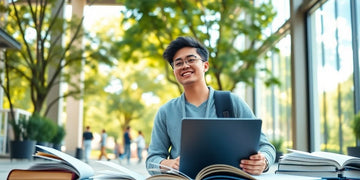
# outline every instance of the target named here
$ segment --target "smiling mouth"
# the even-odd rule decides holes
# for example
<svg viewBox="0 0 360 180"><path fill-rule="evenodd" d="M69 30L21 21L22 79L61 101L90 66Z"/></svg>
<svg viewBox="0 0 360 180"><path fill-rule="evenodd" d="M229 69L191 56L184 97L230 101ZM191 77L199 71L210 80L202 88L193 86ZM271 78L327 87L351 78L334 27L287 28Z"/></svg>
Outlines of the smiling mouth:
<svg viewBox="0 0 360 180"><path fill-rule="evenodd" d="M194 73L192 72L184 72L186 73L182 73L181 76L183 77L188 76Z"/></svg>

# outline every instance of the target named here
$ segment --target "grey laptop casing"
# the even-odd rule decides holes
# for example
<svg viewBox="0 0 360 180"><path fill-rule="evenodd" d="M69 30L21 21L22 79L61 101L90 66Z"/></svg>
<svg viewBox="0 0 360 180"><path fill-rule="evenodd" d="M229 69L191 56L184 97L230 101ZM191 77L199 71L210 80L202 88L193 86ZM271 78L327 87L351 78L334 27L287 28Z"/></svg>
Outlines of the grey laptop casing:
<svg viewBox="0 0 360 180"><path fill-rule="evenodd" d="M192 178L194 178L199 171L205 167L212 164L227 164L239 168L240 160L249 158L249 156L257 153L259 148L259 140L261 132L261 127L262 121L258 119L230 118L215 118L211 119L207 118L187 118L182 120L181 139L180 162L180 168L179 170Z"/></svg>

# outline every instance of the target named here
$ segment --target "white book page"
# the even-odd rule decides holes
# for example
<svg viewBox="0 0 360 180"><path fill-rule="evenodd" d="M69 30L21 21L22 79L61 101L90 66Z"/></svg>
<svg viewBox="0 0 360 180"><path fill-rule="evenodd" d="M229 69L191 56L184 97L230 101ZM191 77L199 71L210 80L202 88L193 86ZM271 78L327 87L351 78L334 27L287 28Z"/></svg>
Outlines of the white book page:
<svg viewBox="0 0 360 180"><path fill-rule="evenodd" d="M360 165L360 158L358 158L346 155L329 152L327 152L319 151L310 153L296 150L289 149L289 151L293 152L293 154L287 154L291 157L304 158L308 159L306 160L312 159L316 162L326 161L335 165L340 169L345 165L349 163L356 163Z"/></svg>
<svg viewBox="0 0 360 180"><path fill-rule="evenodd" d="M85 179L90 177L94 175L94 171L92 168L92 167L85 163L80 160L76 159L76 158L69 155L60 151L56 150L52 148L47 147L38 145L36 145L36 147L56 156L62 159L76 170L78 175L79 175L79 179ZM43 158L43 156L36 156L39 157Z"/></svg>
<svg viewBox="0 0 360 180"><path fill-rule="evenodd" d="M98 171L95 173L97 174L92 177L90 177L94 180L112 179L120 179L133 180L137 180L135 179L129 175L128 175L124 173L111 170L100 170L102 171Z"/></svg>
<svg viewBox="0 0 360 180"><path fill-rule="evenodd" d="M343 166L345 162L349 159L351 159L351 157L345 155L339 154L328 152L312 152L311 154L315 156L324 158L333 159L337 161L341 166Z"/></svg>
<svg viewBox="0 0 360 180"><path fill-rule="evenodd" d="M182 176L188 179L192 179L190 177L180 171L170 167L156 163L150 162L152 164L159 167L160 168L148 169L148 171L150 171L158 173L173 174L177 175Z"/></svg>
<svg viewBox="0 0 360 180"><path fill-rule="evenodd" d="M325 157L315 155L315 154L302 151L295 150L291 149L288 149L291 153L284 156L285 159L287 159L287 158L291 160L302 161L306 161L317 162L321 163L322 162L326 162L333 165L338 168L341 169L341 164L337 161L333 159L329 158L325 156Z"/></svg>
<svg viewBox="0 0 360 180"><path fill-rule="evenodd" d="M64 160L60 160L55 158L45 156L37 155L33 155L33 157L41 158L42 159L49 160L55 162L59 162L60 163L64 162Z"/></svg>
<svg viewBox="0 0 360 180"><path fill-rule="evenodd" d="M264 173L258 176L254 176L256 179L261 180L321 180L321 178L317 177L300 176L296 175L279 174L269 173Z"/></svg>
<svg viewBox="0 0 360 180"><path fill-rule="evenodd" d="M35 164L28 169L33 170L56 170L62 168L60 169L68 170L72 172L76 172L76 168L75 170L71 165L70 167L67 163L63 162L53 162L55 163L50 162L48 163L39 163Z"/></svg>
<svg viewBox="0 0 360 180"><path fill-rule="evenodd" d="M118 164L108 161L97 161L97 163L99 163L117 170L137 180L144 180L147 178L143 176L122 166ZM115 171L114 175L120 175L120 173L116 173Z"/></svg>

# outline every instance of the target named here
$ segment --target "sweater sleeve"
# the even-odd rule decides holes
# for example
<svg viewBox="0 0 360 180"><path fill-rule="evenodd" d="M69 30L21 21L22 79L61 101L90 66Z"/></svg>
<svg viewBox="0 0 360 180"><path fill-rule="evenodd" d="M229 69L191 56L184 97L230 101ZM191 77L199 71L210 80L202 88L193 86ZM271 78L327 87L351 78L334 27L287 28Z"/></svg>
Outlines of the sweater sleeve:
<svg viewBox="0 0 360 180"><path fill-rule="evenodd" d="M151 142L149 146L147 159L146 160L146 167L151 175L156 174L156 172L155 171L151 171L151 169L159 169L159 165L162 160L167 159L169 155L169 151L167 151L169 148L171 144L170 139L166 131L167 130L165 120L165 116L163 112L163 108L160 108L158 112L155 117L154 124L151 136Z"/></svg>

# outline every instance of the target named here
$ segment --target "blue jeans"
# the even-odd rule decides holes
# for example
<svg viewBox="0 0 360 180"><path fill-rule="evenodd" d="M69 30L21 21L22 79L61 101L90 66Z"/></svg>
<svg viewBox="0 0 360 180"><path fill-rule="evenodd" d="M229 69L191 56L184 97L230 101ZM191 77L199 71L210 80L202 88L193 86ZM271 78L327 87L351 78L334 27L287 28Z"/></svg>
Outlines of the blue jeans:
<svg viewBox="0 0 360 180"><path fill-rule="evenodd" d="M142 160L142 154L143 148L139 148L138 146L137 151L139 162L138 160L139 164Z"/></svg>
<svg viewBox="0 0 360 180"><path fill-rule="evenodd" d="M84 156L85 162L88 162L89 160L90 155L91 151L91 141L93 140L84 140Z"/></svg>
<svg viewBox="0 0 360 180"><path fill-rule="evenodd" d="M121 158L122 160L125 156L129 164L130 160L131 153L130 150L130 144L125 144L124 149L124 153Z"/></svg>

